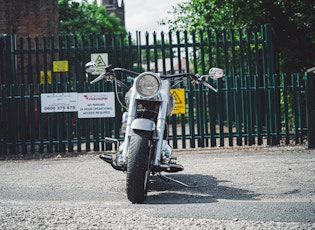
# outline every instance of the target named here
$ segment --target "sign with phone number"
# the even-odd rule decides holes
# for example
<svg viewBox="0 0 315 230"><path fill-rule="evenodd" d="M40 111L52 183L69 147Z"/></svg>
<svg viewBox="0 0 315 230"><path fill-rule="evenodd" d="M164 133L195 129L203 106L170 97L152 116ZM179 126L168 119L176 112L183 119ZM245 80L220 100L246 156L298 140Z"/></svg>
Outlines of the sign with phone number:
<svg viewBox="0 0 315 230"><path fill-rule="evenodd" d="M77 94L79 93L42 93L41 96L41 112L43 113L64 112L75 112L78 110L77 107Z"/></svg>
<svg viewBox="0 0 315 230"><path fill-rule="evenodd" d="M67 112L78 112L78 118L104 118L115 117L115 97L114 92L99 92L95 93L41 93L41 112L44 113Z"/></svg>

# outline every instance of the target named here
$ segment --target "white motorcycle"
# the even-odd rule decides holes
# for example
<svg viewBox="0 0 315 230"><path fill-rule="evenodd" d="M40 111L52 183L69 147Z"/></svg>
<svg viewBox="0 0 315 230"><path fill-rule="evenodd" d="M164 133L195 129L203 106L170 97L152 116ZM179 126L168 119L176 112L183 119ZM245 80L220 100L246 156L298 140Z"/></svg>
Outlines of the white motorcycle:
<svg viewBox="0 0 315 230"><path fill-rule="evenodd" d="M178 172L184 169L182 165L176 163L176 159L172 154L172 147L168 144L168 140L166 117L172 113L174 108L174 99L170 92L170 82L174 81L176 85L187 78L191 79L192 83L201 84L215 91L217 90L206 81L207 76L216 79L223 77L223 70L218 68L211 68L208 75L199 76L198 74L182 73L170 75L162 75L157 73L149 72L138 73L122 68L113 68L110 66L103 68L97 67L95 62L91 61L85 65L86 73L92 73L98 71L102 71L102 73L90 83L92 84L101 80L111 81L115 82L115 88L117 93L117 86L125 86L125 84L116 78L115 74L120 72L135 77L132 86L125 96L125 100L127 107L127 112L124 112L122 118L122 129L124 133L124 142L120 145L117 139L109 137L105 138L105 142L117 144L117 151L115 159L109 154L102 154L100 158L111 165L114 169L126 172L126 191L128 199L133 203L141 203L146 199L149 183L148 184L150 175L156 175L167 181L173 181L188 186L184 183L162 175L161 172ZM116 94L118 101L121 102L117 94Z"/></svg>

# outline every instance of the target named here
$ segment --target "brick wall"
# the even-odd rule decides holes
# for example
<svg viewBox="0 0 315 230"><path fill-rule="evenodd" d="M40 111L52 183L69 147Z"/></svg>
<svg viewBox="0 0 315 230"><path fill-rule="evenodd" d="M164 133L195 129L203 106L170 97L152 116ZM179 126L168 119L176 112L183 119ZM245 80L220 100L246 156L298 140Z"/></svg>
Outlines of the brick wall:
<svg viewBox="0 0 315 230"><path fill-rule="evenodd" d="M26 41L28 36L32 38L39 36L38 46L41 50L43 45L41 37L44 35L51 35L58 34L59 32L58 0L0 0L0 79L0 84L16 82L17 83L22 83L37 82L39 78L39 71L44 69L44 61L40 53L38 56L33 55L29 56L25 55L23 57L18 55L10 56L11 54L6 52L5 43L5 37L2 37L3 34L12 35L17 35L18 39L16 40L12 40L10 47L17 49L23 45L24 49L28 47ZM50 69L52 58L49 56L47 60L48 69ZM34 49L34 41L29 48ZM36 62L36 58L38 58L39 62ZM23 40L23 44L19 42ZM39 70L35 67L39 66ZM25 38L22 40L19 38ZM11 65L7 65L8 62Z"/></svg>
<svg viewBox="0 0 315 230"><path fill-rule="evenodd" d="M1 8L0 13L0 34L16 34L20 36L32 36L41 35L58 34L59 17L58 16L58 0L0 0L0 4Z"/></svg>

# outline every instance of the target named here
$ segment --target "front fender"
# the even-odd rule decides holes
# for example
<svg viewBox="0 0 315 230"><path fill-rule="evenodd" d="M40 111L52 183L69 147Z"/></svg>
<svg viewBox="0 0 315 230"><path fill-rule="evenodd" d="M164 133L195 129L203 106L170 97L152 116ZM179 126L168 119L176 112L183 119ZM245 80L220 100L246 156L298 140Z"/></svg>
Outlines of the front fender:
<svg viewBox="0 0 315 230"><path fill-rule="evenodd" d="M155 123L151 120L144 118L138 118L134 120L131 125L131 129L136 130L153 131L154 131L155 127Z"/></svg>

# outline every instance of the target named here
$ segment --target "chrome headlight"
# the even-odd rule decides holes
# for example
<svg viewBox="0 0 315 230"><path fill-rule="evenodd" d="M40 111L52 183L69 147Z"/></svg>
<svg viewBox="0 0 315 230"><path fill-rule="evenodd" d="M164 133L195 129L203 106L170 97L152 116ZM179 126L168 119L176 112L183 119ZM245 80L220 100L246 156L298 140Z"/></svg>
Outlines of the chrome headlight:
<svg viewBox="0 0 315 230"><path fill-rule="evenodd" d="M146 98L153 97L157 95L160 89L161 85L161 81L158 75L151 72L143 72L145 73L141 73L135 80L135 86L136 90L142 97Z"/></svg>

